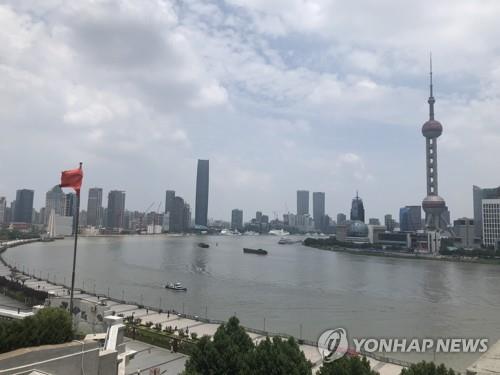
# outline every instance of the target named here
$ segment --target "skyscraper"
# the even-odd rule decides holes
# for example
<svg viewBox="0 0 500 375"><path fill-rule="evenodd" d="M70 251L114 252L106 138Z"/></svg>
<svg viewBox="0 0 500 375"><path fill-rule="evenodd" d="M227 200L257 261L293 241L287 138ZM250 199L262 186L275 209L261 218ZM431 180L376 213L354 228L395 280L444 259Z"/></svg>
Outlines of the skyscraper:
<svg viewBox="0 0 500 375"><path fill-rule="evenodd" d="M195 225L205 227L207 226L208 209L209 187L209 160L198 160L197 170L196 191L195 214Z"/></svg>
<svg viewBox="0 0 500 375"><path fill-rule="evenodd" d="M446 228L448 224L444 215L447 210L446 204L444 199L438 195L438 180L437 157L437 138L442 134L443 128L441 123L434 119L434 106L435 100L433 96L432 65L431 59L430 70L430 95L428 100L429 108L429 120L425 122L422 128L422 133L426 140L426 163L427 185L427 195L422 202L422 206L426 214L426 228L433 230L437 230Z"/></svg>
<svg viewBox="0 0 500 375"><path fill-rule="evenodd" d="M346 215L342 213L338 213L337 216L337 223L335 224L340 225L344 225L346 223L347 219Z"/></svg>
<svg viewBox="0 0 500 375"><path fill-rule="evenodd" d="M113 190L108 193L107 219L107 228L113 230L118 230L124 228L125 204L125 192L123 191Z"/></svg>
<svg viewBox="0 0 500 375"><path fill-rule="evenodd" d="M165 199L165 213L170 212L173 210L175 197L175 191L171 190L167 190L166 192Z"/></svg>
<svg viewBox="0 0 500 375"><path fill-rule="evenodd" d="M315 228L319 230L323 228L324 227L325 205L325 193L323 192L313 192L313 216Z"/></svg>
<svg viewBox="0 0 500 375"><path fill-rule="evenodd" d="M64 211L63 215L73 217L75 213L76 209L76 194L74 193L69 193L65 194L65 200Z"/></svg>
<svg viewBox="0 0 500 375"><path fill-rule="evenodd" d="M395 224L391 214L386 214L384 217L384 223L387 231L391 231L391 233L394 229Z"/></svg>
<svg viewBox="0 0 500 375"><path fill-rule="evenodd" d="M14 217L13 221L19 223L26 223L31 224L32 222L33 209L34 191L27 189L16 190L16 199L15 204Z"/></svg>
<svg viewBox="0 0 500 375"><path fill-rule="evenodd" d="M5 224L6 220L7 202L5 197L0 197L0 227Z"/></svg>
<svg viewBox="0 0 500 375"><path fill-rule="evenodd" d="M170 223L169 232L184 232L184 226L185 222L184 218L185 208L185 202L181 197L175 196L172 211L170 214Z"/></svg>
<svg viewBox="0 0 500 375"><path fill-rule="evenodd" d="M400 224L400 228L401 232L415 232L422 229L422 219L421 206L406 206L400 209L400 219L399 217Z"/></svg>
<svg viewBox="0 0 500 375"><path fill-rule="evenodd" d="M184 202L183 217L183 222L182 231L185 232L190 230L191 226L191 209L189 204L185 203Z"/></svg>
<svg viewBox="0 0 500 375"><path fill-rule="evenodd" d="M483 236L482 234L483 242L482 240L484 246L493 248L498 249L500 244L500 199L482 199L482 220Z"/></svg>
<svg viewBox="0 0 500 375"><path fill-rule="evenodd" d="M308 215L309 213L309 191L303 190L298 190L297 193L297 215Z"/></svg>
<svg viewBox="0 0 500 375"><path fill-rule="evenodd" d="M42 222L46 225L53 209L56 215L65 216L65 194L59 185L55 185L53 188L46 193L45 212L45 216Z"/></svg>
<svg viewBox="0 0 500 375"><path fill-rule="evenodd" d="M364 223L365 219L365 211L362 199L358 196L358 192L356 192L356 197L352 200L350 216L350 220L353 221L360 221Z"/></svg>
<svg viewBox="0 0 500 375"><path fill-rule="evenodd" d="M482 238L483 227L482 226L482 199L500 199L500 187L492 188L481 188L477 186L473 186L473 200L474 222L474 226L475 236L478 238Z"/></svg>
<svg viewBox="0 0 500 375"><path fill-rule="evenodd" d="M95 227L103 227L103 210L102 203L103 189L95 187L89 189L88 197L87 210L87 225Z"/></svg>

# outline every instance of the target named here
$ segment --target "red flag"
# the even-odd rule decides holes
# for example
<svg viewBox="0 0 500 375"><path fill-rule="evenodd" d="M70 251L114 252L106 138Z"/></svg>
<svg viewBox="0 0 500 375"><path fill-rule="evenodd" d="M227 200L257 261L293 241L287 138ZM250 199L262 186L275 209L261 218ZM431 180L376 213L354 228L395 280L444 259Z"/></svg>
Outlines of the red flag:
<svg viewBox="0 0 500 375"><path fill-rule="evenodd" d="M69 187L73 188L76 192L78 194L80 193L80 189L82 184L83 176L82 164L80 162L80 167L77 169L63 171L61 175L61 182L60 187Z"/></svg>

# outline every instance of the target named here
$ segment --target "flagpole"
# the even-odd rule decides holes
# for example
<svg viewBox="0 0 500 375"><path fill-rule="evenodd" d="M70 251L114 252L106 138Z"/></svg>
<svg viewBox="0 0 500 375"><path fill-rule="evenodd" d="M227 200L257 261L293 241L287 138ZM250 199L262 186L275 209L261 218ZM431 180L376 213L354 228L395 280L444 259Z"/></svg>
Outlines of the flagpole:
<svg viewBox="0 0 500 375"><path fill-rule="evenodd" d="M76 215L74 229L74 251L73 255L72 276L70 296L70 307L69 312L70 310L71 317L73 317L73 304L74 294L75 274L76 262L77 250L78 232L79 222L80 200L80 190L76 190L76 212L73 214ZM80 169L82 168L82 164L80 161Z"/></svg>

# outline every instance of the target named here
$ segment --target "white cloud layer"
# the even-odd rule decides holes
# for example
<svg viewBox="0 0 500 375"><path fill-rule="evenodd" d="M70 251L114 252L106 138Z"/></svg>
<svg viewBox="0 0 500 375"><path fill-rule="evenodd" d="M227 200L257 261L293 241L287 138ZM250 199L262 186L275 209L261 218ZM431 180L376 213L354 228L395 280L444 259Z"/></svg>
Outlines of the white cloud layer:
<svg viewBox="0 0 500 375"><path fill-rule="evenodd" d="M0 113L1 135L0 194L13 200L16 188L35 188L37 205L42 206L45 193L57 180L59 171L83 161L86 172L85 185L127 190L127 207L140 210L163 198L165 189L175 189L193 204L196 158L210 158L212 174L210 216L228 219L232 208L243 208L247 219L258 209L269 213L295 209L295 190L326 191L328 212L333 216L348 209L356 189L364 199L368 216L395 214L400 206L419 203L425 194L424 141L419 128L426 119L428 52L432 49L435 63L436 115L445 127L439 143L440 192L447 200L454 216L472 215L471 185L500 186L496 164L500 134L498 111L500 103L500 3L495 0L460 0L405 2L391 0L351 2L323 0L187 0L183 2L154 0L46 0L0 1Z"/></svg>

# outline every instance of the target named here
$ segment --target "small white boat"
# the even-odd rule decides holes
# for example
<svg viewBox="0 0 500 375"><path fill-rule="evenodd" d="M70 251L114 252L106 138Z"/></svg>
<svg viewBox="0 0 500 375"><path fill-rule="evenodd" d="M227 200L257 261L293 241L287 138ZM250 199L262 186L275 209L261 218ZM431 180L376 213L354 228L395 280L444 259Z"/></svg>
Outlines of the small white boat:
<svg viewBox="0 0 500 375"><path fill-rule="evenodd" d="M187 291L187 288L182 285L181 283L177 282L175 283L169 283L166 285L165 286L166 289L169 289L177 291Z"/></svg>
<svg viewBox="0 0 500 375"><path fill-rule="evenodd" d="M282 237L290 235L290 233L281 229L279 230L273 230L269 231L270 236L271 235L280 236Z"/></svg>

